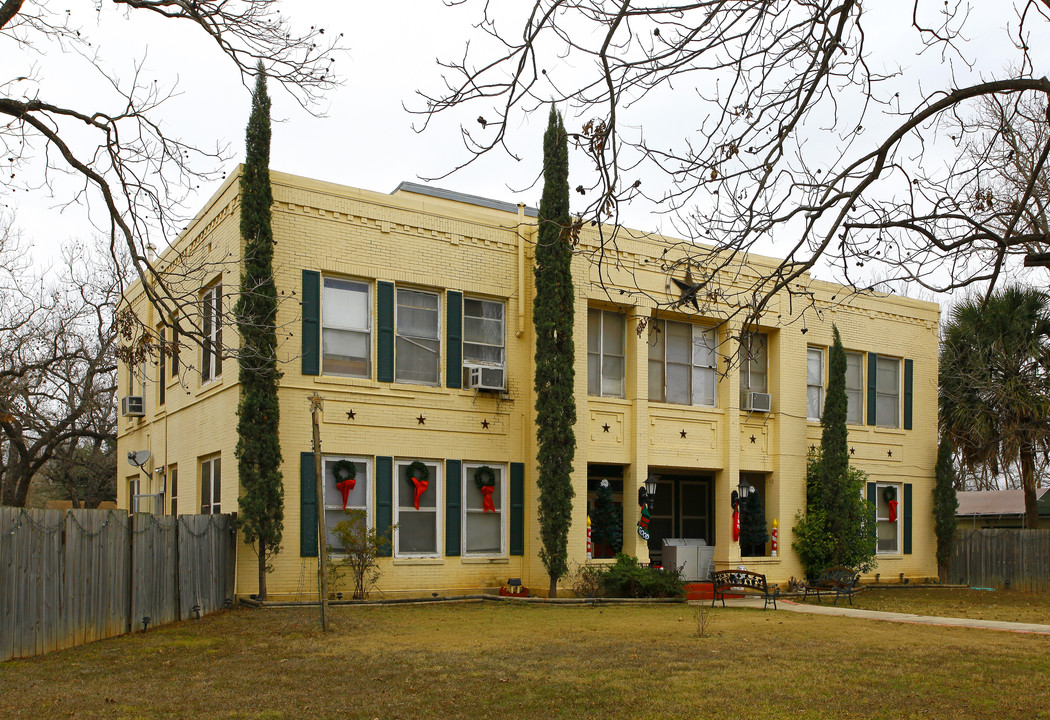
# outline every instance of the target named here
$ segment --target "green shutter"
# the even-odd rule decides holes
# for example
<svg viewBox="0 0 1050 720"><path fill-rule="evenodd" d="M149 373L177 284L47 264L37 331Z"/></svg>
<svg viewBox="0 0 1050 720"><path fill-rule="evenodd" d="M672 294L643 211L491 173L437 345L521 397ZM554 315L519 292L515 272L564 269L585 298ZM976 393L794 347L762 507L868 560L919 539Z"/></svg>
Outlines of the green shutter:
<svg viewBox="0 0 1050 720"><path fill-rule="evenodd" d="M381 382L394 382L394 286L391 282L377 282L377 380Z"/></svg>
<svg viewBox="0 0 1050 720"><path fill-rule="evenodd" d="M867 401L867 425L876 425L876 398L877 366L878 356L874 353L868 353Z"/></svg>
<svg viewBox="0 0 1050 720"><path fill-rule="evenodd" d="M445 472L446 484L445 492L446 502L446 515L445 520L446 536L445 556L459 556L461 552L461 498L462 464L460 460L446 460Z"/></svg>
<svg viewBox="0 0 1050 720"><path fill-rule="evenodd" d="M525 509L524 495L525 485L525 472L523 463L510 463L510 531L509 554L513 556L524 556L524 531Z"/></svg>
<svg viewBox="0 0 1050 720"><path fill-rule="evenodd" d="M320 273L316 271L302 270L302 355L301 362L303 375L318 375L320 364Z"/></svg>
<svg viewBox="0 0 1050 720"><path fill-rule="evenodd" d="M867 485L867 499L872 505L873 516L872 520L875 521L877 517L877 491L876 484L869 482Z"/></svg>
<svg viewBox="0 0 1050 720"><path fill-rule="evenodd" d="M909 359L904 359L904 399L903 422L904 429L911 430L913 426L912 412L913 396L913 360Z"/></svg>
<svg viewBox="0 0 1050 720"><path fill-rule="evenodd" d="M318 557L318 513L314 454L310 452L302 452L300 466L301 492L300 527L300 557Z"/></svg>
<svg viewBox="0 0 1050 720"><path fill-rule="evenodd" d="M376 530L380 535L392 540L390 529L393 524L393 462L392 457L376 457L375 485L376 499ZM392 552L392 544L387 546L380 552L380 556L390 556Z"/></svg>
<svg viewBox="0 0 1050 720"><path fill-rule="evenodd" d="M447 341L446 356L446 385L450 388L461 388L463 372L462 365L463 296L459 291L446 291L447 311L446 336Z"/></svg>
<svg viewBox="0 0 1050 720"><path fill-rule="evenodd" d="M902 515L903 529L903 554L912 554L912 483L905 483L903 487L903 511Z"/></svg>

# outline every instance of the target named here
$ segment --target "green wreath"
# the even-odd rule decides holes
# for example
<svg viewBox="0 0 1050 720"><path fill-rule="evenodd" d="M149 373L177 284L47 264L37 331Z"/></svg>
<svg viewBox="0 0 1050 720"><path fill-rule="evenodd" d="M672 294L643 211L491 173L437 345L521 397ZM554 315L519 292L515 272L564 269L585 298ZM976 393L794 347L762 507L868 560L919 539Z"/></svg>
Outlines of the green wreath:
<svg viewBox="0 0 1050 720"><path fill-rule="evenodd" d="M342 459L335 462L332 466L332 471L337 484L344 481L352 479L356 479L356 465L348 459Z"/></svg>
<svg viewBox="0 0 1050 720"><path fill-rule="evenodd" d="M473 476L474 481L479 489L489 486L495 486L496 482L496 478L494 470L491 467L484 465L477 468Z"/></svg>
<svg viewBox="0 0 1050 720"><path fill-rule="evenodd" d="M893 502L896 498L896 489L893 487L885 487L884 489L883 496L886 502Z"/></svg>
<svg viewBox="0 0 1050 720"><path fill-rule="evenodd" d="M427 482L429 479L429 469L425 464L419 461L413 461L409 466L409 482L413 477L423 482Z"/></svg>

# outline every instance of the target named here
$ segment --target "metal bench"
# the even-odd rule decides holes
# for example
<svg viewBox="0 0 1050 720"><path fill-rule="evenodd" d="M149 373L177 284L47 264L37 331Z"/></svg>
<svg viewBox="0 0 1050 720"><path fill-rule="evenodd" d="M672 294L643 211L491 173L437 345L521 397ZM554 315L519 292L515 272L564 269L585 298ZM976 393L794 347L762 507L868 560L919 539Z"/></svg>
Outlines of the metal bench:
<svg viewBox="0 0 1050 720"><path fill-rule="evenodd" d="M835 567L822 570L815 581L804 586L803 602L811 592L816 595L819 605L821 594L835 592L835 599L834 604L836 604L840 596L847 596L852 607L852 596L859 583L860 573L846 567Z"/></svg>
<svg viewBox="0 0 1050 720"><path fill-rule="evenodd" d="M747 595L755 595L763 597L765 610L771 602L776 611L776 599L779 594L779 589L774 585L772 589L767 584L765 575L751 571L743 570L725 570L712 572L711 576L713 585L712 608L719 598L725 607L725 593L732 591Z"/></svg>

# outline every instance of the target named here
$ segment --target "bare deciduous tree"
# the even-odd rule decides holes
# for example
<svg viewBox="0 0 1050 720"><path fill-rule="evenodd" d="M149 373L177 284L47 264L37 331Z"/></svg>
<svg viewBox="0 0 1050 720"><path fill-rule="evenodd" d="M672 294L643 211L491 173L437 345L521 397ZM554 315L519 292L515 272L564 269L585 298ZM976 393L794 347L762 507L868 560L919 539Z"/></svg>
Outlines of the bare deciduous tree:
<svg viewBox="0 0 1050 720"><path fill-rule="evenodd" d="M283 16L277 0L99 0L91 8L72 8L45 0L0 0L0 47L25 61L10 65L7 77L0 77L0 150L6 179L0 197L20 192L46 196L59 208L85 207L94 229L108 237L114 261L125 255L140 279L149 300L165 318L189 303L183 291L170 288L168 275L154 266L151 248L164 249L187 220L181 202L201 181L218 178L226 150L201 148L172 135L162 107L186 88L177 88L177 67L160 82L151 70L147 75L144 59L131 66L111 65L97 38L102 31L89 23L135 18L155 21L150 25L126 25L129 39L144 28L154 28L151 43L179 43L196 36L219 52L247 86L253 82L258 61L264 61L269 79L309 110L335 82L331 69L341 38L316 25L298 33ZM89 93L52 96L56 88L44 80L69 73L70 69L99 80ZM186 312L181 330L183 340L201 342L201 329Z"/></svg>
<svg viewBox="0 0 1050 720"><path fill-rule="evenodd" d="M0 383L0 505L24 506L32 479L53 460L73 456L93 446L104 454L106 444L115 442L115 417L114 396L116 389L115 335L111 315L119 293L119 281L107 269L88 262L83 251L69 251L62 280L52 286L31 275L20 258L25 256L15 236L7 235L0 247Z"/></svg>
<svg viewBox="0 0 1050 720"><path fill-rule="evenodd" d="M462 110L472 120L462 126L470 158L513 146L509 135L525 115L553 100L579 119L573 138L592 163L590 175L576 189L588 198L585 219L615 228L623 204L647 199L668 215L684 241L667 248L665 269L677 279L689 268L701 312L755 319L785 290L806 303L805 274L816 267L834 266L838 280L861 291L880 281L906 280L930 291L947 291L974 283L993 285L1002 273L1047 241L1045 228L1027 221L1041 211L1037 185L1050 152L1046 115L1023 118L1042 131L1028 134L1036 143L1027 150L1031 173L1008 204L987 194L1002 166L992 154L967 151L1004 128L988 126L978 110L986 104L1036 108L1050 93L1050 80L1037 75L1032 38L1048 30L1048 0L1014 0L1008 3L864 2L859 0L642 2L599 0L534 0L520 16L506 4L479 0L479 33L461 59L447 63L444 89L423 95L425 117ZM751 280L732 273L742 258L757 251L783 258ZM614 248L619 230L603 230L602 250ZM681 303L674 284L660 302Z"/></svg>

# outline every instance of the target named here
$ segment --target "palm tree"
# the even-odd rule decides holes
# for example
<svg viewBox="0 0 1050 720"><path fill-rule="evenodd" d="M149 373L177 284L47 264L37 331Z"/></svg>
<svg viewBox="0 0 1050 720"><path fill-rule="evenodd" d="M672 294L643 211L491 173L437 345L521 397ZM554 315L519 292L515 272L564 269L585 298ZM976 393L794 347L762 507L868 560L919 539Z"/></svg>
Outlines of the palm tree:
<svg viewBox="0 0 1050 720"><path fill-rule="evenodd" d="M972 297L954 307L943 334L940 358L940 417L943 433L950 442L963 467L970 470L987 469L994 474L1015 463L1019 465L1024 496L1027 528L1038 528L1035 469L1037 453L1050 451L1050 299L1047 294L1029 287L1013 286L998 290L985 299Z"/></svg>

